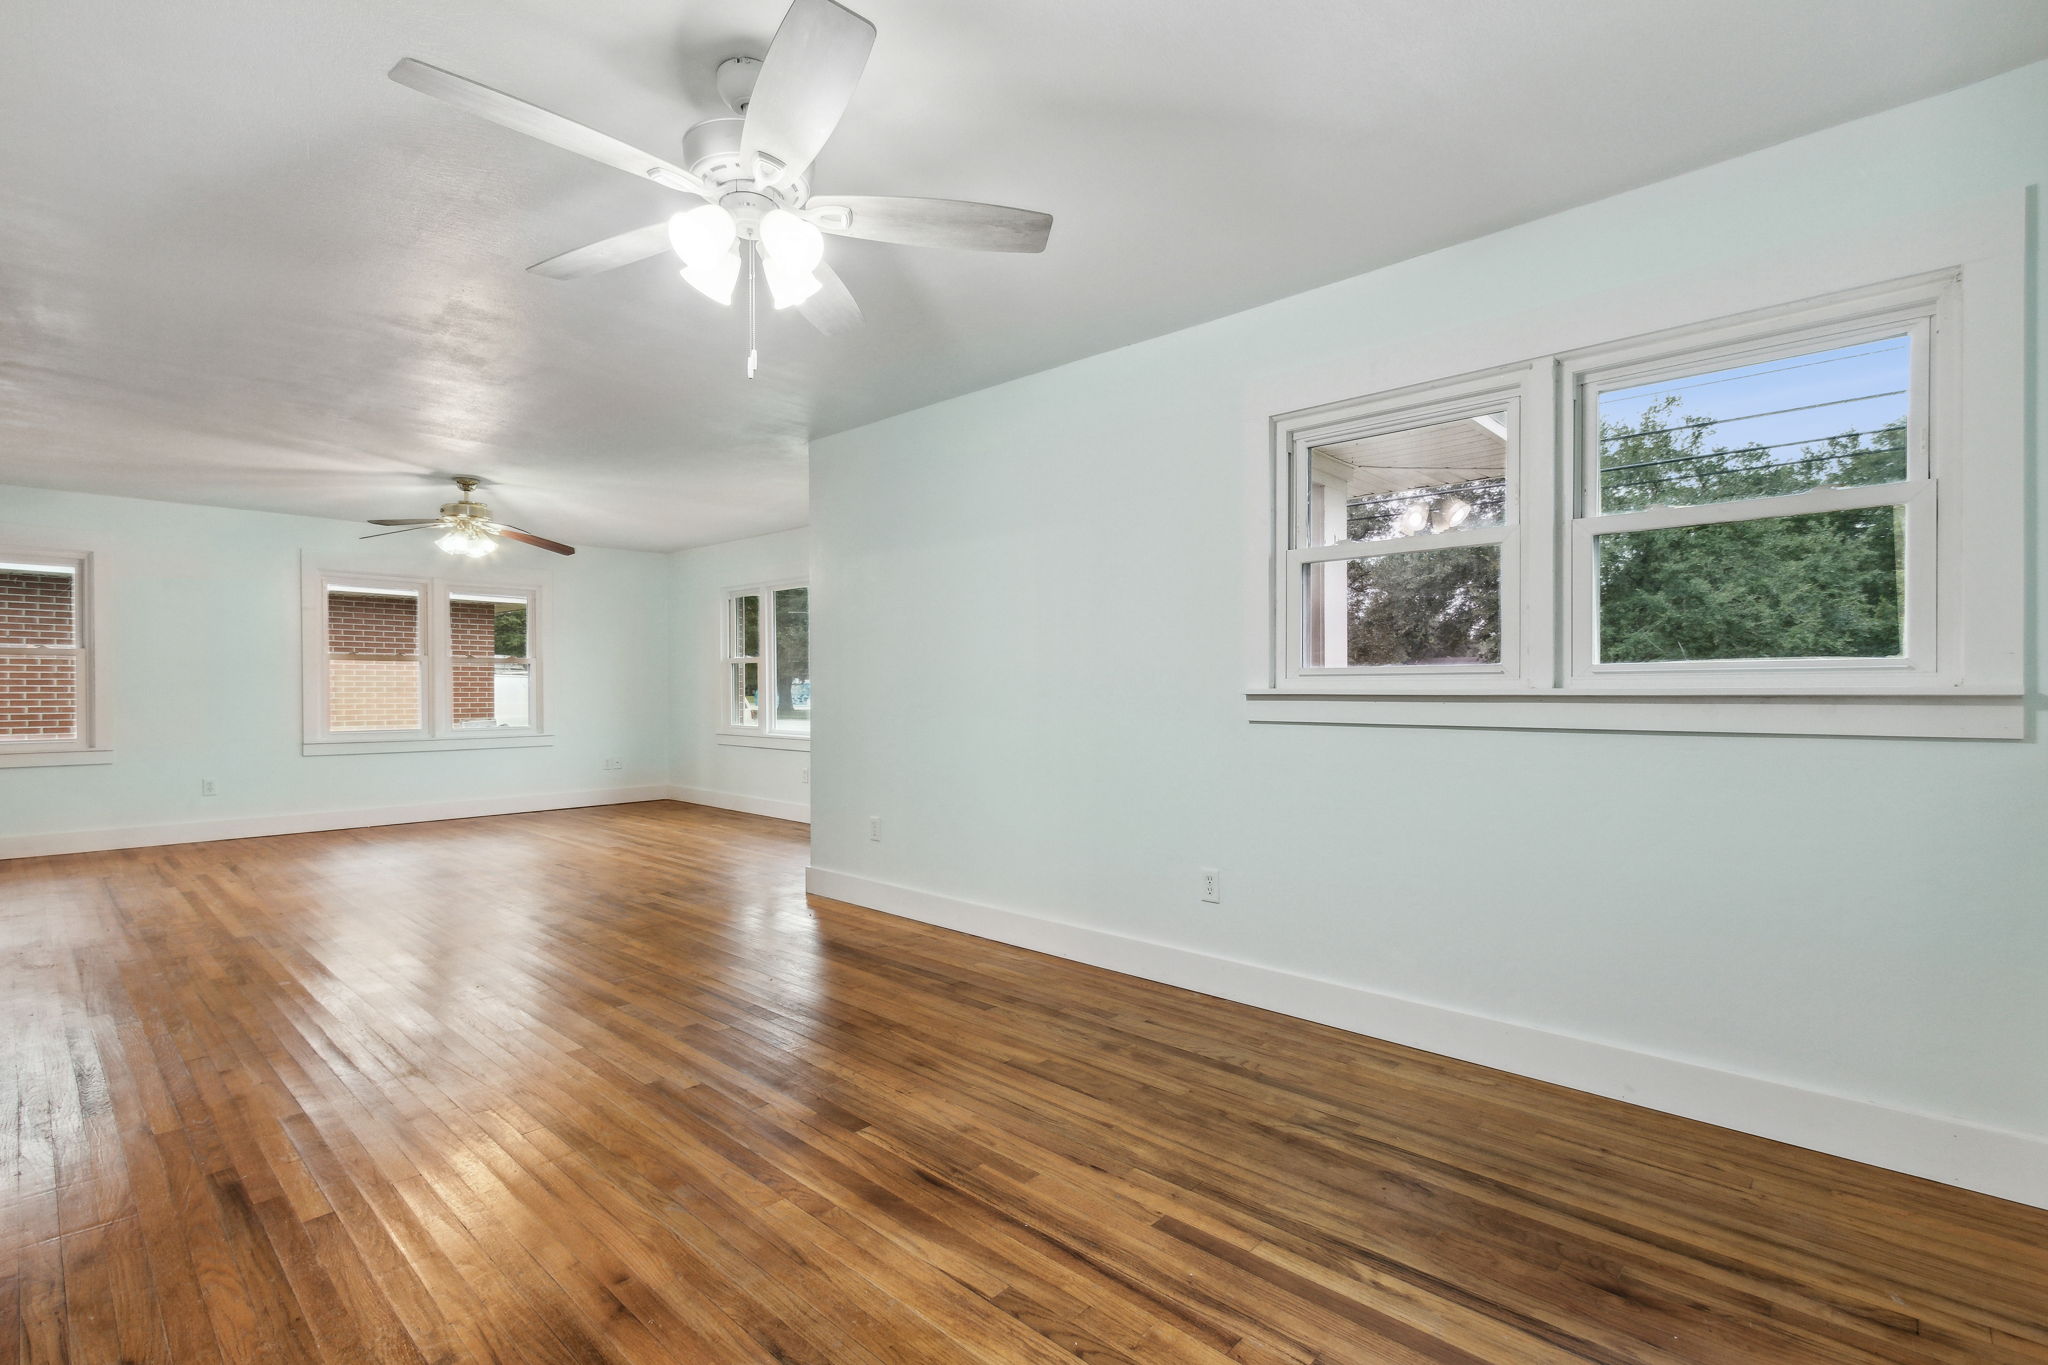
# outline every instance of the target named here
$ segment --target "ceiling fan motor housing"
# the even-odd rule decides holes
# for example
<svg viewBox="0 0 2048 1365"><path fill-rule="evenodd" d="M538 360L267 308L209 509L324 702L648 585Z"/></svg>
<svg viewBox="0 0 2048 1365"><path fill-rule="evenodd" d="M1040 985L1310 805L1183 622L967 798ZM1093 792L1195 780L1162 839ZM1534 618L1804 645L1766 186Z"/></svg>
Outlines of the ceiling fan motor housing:
<svg viewBox="0 0 2048 1365"><path fill-rule="evenodd" d="M755 183L752 167L742 165L741 142L744 118L734 114L705 120L689 128L682 137L683 164L691 173L722 192L721 203L738 218L742 207L731 201L734 192L745 192L767 201L760 209L761 213L772 207L799 208L808 197L808 172L764 187Z"/></svg>

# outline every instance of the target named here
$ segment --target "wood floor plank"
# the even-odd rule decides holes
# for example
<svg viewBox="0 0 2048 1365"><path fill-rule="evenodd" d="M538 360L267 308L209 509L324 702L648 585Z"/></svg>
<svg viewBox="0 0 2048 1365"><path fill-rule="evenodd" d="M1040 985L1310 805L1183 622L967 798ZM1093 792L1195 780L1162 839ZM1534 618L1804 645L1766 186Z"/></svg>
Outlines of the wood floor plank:
<svg viewBox="0 0 2048 1365"><path fill-rule="evenodd" d="M2048 1365L2048 1214L802 894L805 830L777 821L668 802L0 862L0 1015L13 1063L0 1077L0 1360L390 1362L394 1365L1056 1365Z"/></svg>

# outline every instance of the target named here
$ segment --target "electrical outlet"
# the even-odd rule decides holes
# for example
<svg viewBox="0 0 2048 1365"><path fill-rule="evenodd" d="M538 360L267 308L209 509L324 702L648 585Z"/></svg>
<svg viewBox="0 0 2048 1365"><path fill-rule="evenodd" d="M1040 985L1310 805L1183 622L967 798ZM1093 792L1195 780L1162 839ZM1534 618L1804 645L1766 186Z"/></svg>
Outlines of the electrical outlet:
<svg viewBox="0 0 2048 1365"><path fill-rule="evenodd" d="M809 785L810 781L810 770L807 765L801 769L801 782L805 785Z"/></svg>
<svg viewBox="0 0 2048 1365"><path fill-rule="evenodd" d="M1200 870L1201 900L1207 903L1221 903L1220 881L1220 872L1213 868L1204 868Z"/></svg>
<svg viewBox="0 0 2048 1365"><path fill-rule="evenodd" d="M609 771L616 771L623 769L623 763L621 759L617 758L606 758L603 763L604 770Z"/></svg>
<svg viewBox="0 0 2048 1365"><path fill-rule="evenodd" d="M217 795L217 786L215 780L203 777L200 781L200 793L202 797L211 797Z"/></svg>
<svg viewBox="0 0 2048 1365"><path fill-rule="evenodd" d="M869 840L879 842L882 836L882 818L878 815L870 815L869 820Z"/></svg>

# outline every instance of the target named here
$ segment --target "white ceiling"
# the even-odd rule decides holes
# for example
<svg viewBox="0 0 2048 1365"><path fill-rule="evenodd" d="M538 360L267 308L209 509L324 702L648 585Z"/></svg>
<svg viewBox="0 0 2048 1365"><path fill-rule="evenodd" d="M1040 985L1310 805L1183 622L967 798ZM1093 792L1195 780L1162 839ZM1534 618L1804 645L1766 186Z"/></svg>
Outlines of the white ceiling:
<svg viewBox="0 0 2048 1365"><path fill-rule="evenodd" d="M781 314L764 323L762 377L742 378L743 319L698 298L657 261L571 284L524 275L530 261L665 215L681 202L653 186L464 116L384 78L401 54L447 66L671 157L686 125L722 110L710 86L717 58L764 49L782 0L10 0L0 56L0 482L344 517L417 515L442 500L445 473L481 473L502 516L573 543L661 549L728 539L803 523L806 439L1210 318L2048 56L2048 5L2035 0L1333 0L852 0L881 31L862 89L817 173L819 191L984 198L1056 214L1045 256L977 256L833 240L830 254L869 314L864 332L830 341Z"/></svg>

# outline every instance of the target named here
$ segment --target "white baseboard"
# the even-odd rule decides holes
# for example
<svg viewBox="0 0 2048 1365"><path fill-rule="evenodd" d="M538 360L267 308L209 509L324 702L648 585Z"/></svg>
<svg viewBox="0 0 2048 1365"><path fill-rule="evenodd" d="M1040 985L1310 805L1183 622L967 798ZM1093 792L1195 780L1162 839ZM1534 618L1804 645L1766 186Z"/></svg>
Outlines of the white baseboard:
<svg viewBox="0 0 2048 1365"><path fill-rule="evenodd" d="M671 799L670 787L646 786L484 798L450 802L341 811L274 814L194 822L36 834L0 836L0 859L154 846L411 823L623 803Z"/></svg>
<svg viewBox="0 0 2048 1365"><path fill-rule="evenodd" d="M784 801L675 785L667 789L669 799L808 824L811 818L809 803Z"/></svg>
<svg viewBox="0 0 2048 1365"><path fill-rule="evenodd" d="M1354 986L1017 911L1003 910L814 865L807 871L807 890L818 895L1125 973L1704 1122L2048 1209L2048 1140L1880 1104L1500 1020Z"/></svg>

